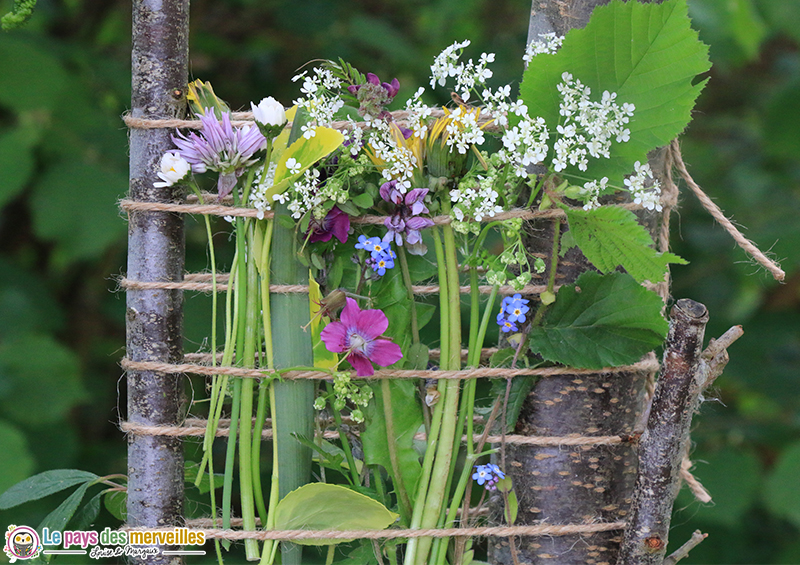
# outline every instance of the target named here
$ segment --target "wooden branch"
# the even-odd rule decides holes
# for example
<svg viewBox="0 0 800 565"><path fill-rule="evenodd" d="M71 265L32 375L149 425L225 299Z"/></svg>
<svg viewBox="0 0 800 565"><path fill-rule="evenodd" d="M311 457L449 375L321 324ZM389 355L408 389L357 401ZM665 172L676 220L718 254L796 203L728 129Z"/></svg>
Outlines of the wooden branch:
<svg viewBox="0 0 800 565"><path fill-rule="evenodd" d="M664 559L663 565L674 565L684 558L687 557L690 551L708 537L708 534L704 534L699 530L695 530L689 540L677 550Z"/></svg>
<svg viewBox="0 0 800 565"><path fill-rule="evenodd" d="M702 304L686 299L678 301L671 311L671 321L662 367L646 428L639 443L639 469L628 525L625 532L618 565L660 565L664 563L673 503L680 487L681 463L689 444L689 434L693 415L698 409L703 391L720 375L728 359L726 348L743 334L740 326L733 328L718 340L712 342L706 350L702 351L703 336L709 313Z"/></svg>
<svg viewBox="0 0 800 565"><path fill-rule="evenodd" d="M138 118L183 118L188 69L189 0L135 0L132 5L132 92L131 115ZM128 436L128 474L127 521L130 526L152 528L183 524L184 475L183 452L181 437L132 436ZM127 333L127 357L134 361L177 363L182 359L182 291L163 289L128 289L127 295L126 329ZM180 281L184 270L184 225L182 216L168 212L132 211L128 214L129 226L127 277L142 281ZM127 396L128 420L140 425L178 425L182 419L184 380L150 370L132 369L127 371ZM130 131L130 200L169 203L182 196L179 187L155 187L161 156L173 147L168 130L135 130ZM164 565L182 564L181 556L165 555L159 551L156 555L131 558L131 562ZM161 550L175 547L161 546Z"/></svg>

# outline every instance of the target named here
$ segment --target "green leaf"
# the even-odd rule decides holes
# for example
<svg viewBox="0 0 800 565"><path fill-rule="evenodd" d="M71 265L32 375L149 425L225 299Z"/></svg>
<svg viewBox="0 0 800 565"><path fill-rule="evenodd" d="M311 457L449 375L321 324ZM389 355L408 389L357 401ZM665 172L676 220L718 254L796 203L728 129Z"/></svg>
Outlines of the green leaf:
<svg viewBox="0 0 800 565"><path fill-rule="evenodd" d="M419 370L423 370L427 369L429 358L429 349L424 343L417 343L410 346L406 355L406 366L408 369Z"/></svg>
<svg viewBox="0 0 800 565"><path fill-rule="evenodd" d="M560 287L556 301L545 317L543 325L531 329L530 344L532 350L539 353L547 360L573 367L594 369L630 364L639 360L642 355L661 344L668 330L668 323L661 314L663 303L658 295L641 287L630 275L615 272L607 275L600 275L595 272L586 272L579 277L575 284Z"/></svg>
<svg viewBox="0 0 800 565"><path fill-rule="evenodd" d="M77 484L90 482L100 477L92 473L85 471L68 469L46 471L33 476L11 487L0 496L0 510L11 508L30 501L36 500L71 487Z"/></svg>
<svg viewBox="0 0 800 565"><path fill-rule="evenodd" d="M351 201L357 206L363 209L367 209L372 207L374 202L371 196L366 193L362 193L352 198Z"/></svg>
<svg viewBox="0 0 800 565"><path fill-rule="evenodd" d="M117 172L78 162L66 162L53 165L34 188L32 202L33 224L38 236L56 244L54 261L61 266L76 260L96 257L105 251L109 245L120 240L125 232L125 224L120 219L117 207L117 199L126 192L129 180Z"/></svg>
<svg viewBox="0 0 800 565"><path fill-rule="evenodd" d="M376 501L364 495L339 485L319 483L312 483L303 486L289 493L278 503L275 513L275 529L284 529L324 530L329 529L344 530L355 529L382 530L394 523L398 516ZM302 545L331 545L353 540L329 539L308 539L293 541Z"/></svg>
<svg viewBox="0 0 800 565"><path fill-rule="evenodd" d="M52 531L63 531L68 523L75 513L91 483L88 482L81 485L53 511L45 517L43 521L38 525L37 531L41 533L45 527Z"/></svg>
<svg viewBox="0 0 800 565"><path fill-rule="evenodd" d="M509 395L508 405L506 411L506 431L511 432L515 426L524 402L531 390L535 381L534 376L521 376L512 379ZM504 399L508 381L497 379L492 381L491 396L497 398ZM507 350L502 350L495 353L497 354ZM513 348L507 351L513 351Z"/></svg>
<svg viewBox="0 0 800 565"><path fill-rule="evenodd" d="M4 421L0 421L0 452L5 460L14 464L0 465L0 492L6 492L13 485L23 480L34 470L36 463L28 447L24 434L14 426ZM2 506L5 494L0 499L0 508L4 509L11 506Z"/></svg>
<svg viewBox="0 0 800 565"><path fill-rule="evenodd" d="M88 530L94 523L100 511L101 502L104 492L100 492L90 499L75 515L71 526L73 530L82 531Z"/></svg>
<svg viewBox="0 0 800 565"><path fill-rule="evenodd" d="M308 447L314 452L313 459L323 466L341 473L345 474L349 471L349 467L344 450L327 440L307 437L300 434L292 434L299 442ZM359 459L355 459L356 472L361 473L363 466L363 462Z"/></svg>
<svg viewBox="0 0 800 565"><path fill-rule="evenodd" d="M208 472L204 472L202 476L199 484L195 485L195 484L200 466L196 461L184 461L184 482L187 486L191 485L192 487L196 486L200 493L205 493L209 492L211 485L210 477ZM223 483L224 475L215 473L214 476L215 481L214 482L215 489L221 487Z"/></svg>
<svg viewBox="0 0 800 565"><path fill-rule="evenodd" d="M19 194L26 185L31 177L34 167L34 158L32 150L33 139L31 133L24 129L19 128L0 133L0 171L3 171L3 181L0 185L0 206L4 205Z"/></svg>
<svg viewBox="0 0 800 565"><path fill-rule="evenodd" d="M691 29L685 0L670 0L662 4L614 1L605 6L597 7L585 29L572 29L567 35L560 50L555 55L539 55L533 58L524 75L519 94L528 107L528 115L543 117L552 132L560 122L559 106L560 98L556 87L562 80L562 72L569 72L591 89L593 99L599 100L604 91L617 92L617 103L631 103L635 105L635 113L629 124L630 142L612 144L611 159L591 159L587 173L573 166L566 168L565 174L573 177L598 179L608 176L611 185L622 187L622 177L631 171L635 161L646 162L648 151L667 144L685 129L690 120L695 101L705 83L693 84L695 77L709 69L708 48L698 40L697 32Z"/></svg>
<svg viewBox="0 0 800 565"><path fill-rule="evenodd" d="M4 382L5 391L0 399L0 406L6 417L18 422L33 425L56 422L65 416L68 411L85 398L86 394L80 381L81 375L79 360L74 352L57 342L49 335L24 334L15 338L4 340L0 345L0 381ZM36 402L20 402L19 398L35 398Z"/></svg>
<svg viewBox="0 0 800 565"><path fill-rule="evenodd" d="M766 482L765 499L767 506L773 514L784 517L793 523L796 527L800 528L800 490L798 490L798 478L800 474L800 441L789 446L784 450Z"/></svg>
<svg viewBox="0 0 800 565"><path fill-rule="evenodd" d="M116 518L124 522L127 518L127 492L119 491L107 491L104 500L104 505L109 512Z"/></svg>
<svg viewBox="0 0 800 565"><path fill-rule="evenodd" d="M639 282L646 280L657 282L663 281L668 263L687 264L685 260L671 253L659 253L652 247L653 241L645 228L638 223L636 217L633 213L618 206L604 206L593 210L567 209L567 215L573 239L590 262L603 273L608 273L621 266Z"/></svg>
<svg viewBox="0 0 800 565"><path fill-rule="evenodd" d="M25 38L18 34L1 34L0 39L0 76L4 77L0 83L0 105L12 108L17 111L49 109L54 109L58 102L59 96L68 78L64 65L54 54L55 50L48 50L31 38Z"/></svg>
<svg viewBox="0 0 800 565"><path fill-rule="evenodd" d="M390 384L395 441L399 466L404 484L413 504L419 478L422 470L419 455L414 446L414 437L423 422L422 411L416 384L410 380L391 380ZM371 385L373 397L365 411L367 423L365 430L361 435L363 445L365 464L370 465L381 465L390 472L392 468L388 448L382 390L379 384Z"/></svg>

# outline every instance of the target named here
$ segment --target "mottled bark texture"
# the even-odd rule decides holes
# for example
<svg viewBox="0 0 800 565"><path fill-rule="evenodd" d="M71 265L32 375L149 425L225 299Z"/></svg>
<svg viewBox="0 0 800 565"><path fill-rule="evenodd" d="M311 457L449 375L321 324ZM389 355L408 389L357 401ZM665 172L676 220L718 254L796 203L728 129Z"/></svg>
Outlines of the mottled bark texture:
<svg viewBox="0 0 800 565"><path fill-rule="evenodd" d="M184 90L188 80L188 34L189 0L135 0L133 5L132 52L132 115L137 118L181 118L185 110ZM182 444L179 438L132 435L128 439L128 487L127 518L130 525L136 527L158 527L183 524L183 459ZM127 356L134 361L180 362L182 358L182 290L127 290ZM175 214L150 212L130 212L129 217L129 244L127 278L141 281L181 281L184 269L184 234L183 217ZM145 425L177 425L180 421L184 398L182 377L143 371L129 371L127 375L127 393L128 421ZM155 188L161 155L173 147L167 130L133 129L130 135L130 198L137 201L174 202L181 196L173 187ZM158 555L138 561L151 564L181 564L181 557Z"/></svg>
<svg viewBox="0 0 800 565"><path fill-rule="evenodd" d="M722 371L728 360L725 348L742 334L741 327L735 327L701 353L708 312L702 304L686 299L678 301L671 311L671 320L661 372L654 395L648 421L638 447L638 475L629 520L617 563L628 565L659 565L663 562L667 546L673 503L680 487L681 462L688 448L692 417L699 407L702 393ZM694 544L702 540L702 535Z"/></svg>
<svg viewBox="0 0 800 565"><path fill-rule="evenodd" d="M629 443L610 446L550 447L506 446L506 472L512 479L520 505L516 525L565 524L624 521L627 517L636 478L637 461L635 452ZM633 432L644 408L645 386L649 376L644 372L619 372L614 374L576 375L542 378L535 384L522 409L515 430L517 434L551 436L586 436L629 435ZM615 562L621 539L621 532L603 532L589 535L520 538L514 539L519 563L588 564L607 564ZM573 28L584 27L596 6L606 4L608 0L533 0L528 41L536 40L539 34L554 32L562 36ZM525 244L529 254L544 259L549 273L553 234L552 220L528 222ZM575 247L558 261L556 284L570 284L582 273L593 268L582 254ZM509 565L513 562L508 539L491 539L490 544L490 562L497 565ZM662 214L638 212L639 221L656 238L663 220ZM664 150L657 150L650 157L651 168L664 184ZM493 497L493 513L496 522L501 523L501 499ZM562 221L562 234L569 228Z"/></svg>

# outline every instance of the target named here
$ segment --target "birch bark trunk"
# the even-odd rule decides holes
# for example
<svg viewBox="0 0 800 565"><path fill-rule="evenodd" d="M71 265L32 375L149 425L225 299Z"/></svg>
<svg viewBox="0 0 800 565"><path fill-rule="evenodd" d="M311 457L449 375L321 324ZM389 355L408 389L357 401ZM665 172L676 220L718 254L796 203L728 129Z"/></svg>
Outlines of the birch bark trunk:
<svg viewBox="0 0 800 565"><path fill-rule="evenodd" d="M184 90L188 80L188 38L189 0L135 0L133 5L132 48L132 93L131 114L137 118L165 119L183 117L185 106ZM183 525L183 454L181 438L142 436L131 434L128 439L128 478L127 520L132 527L156 527ZM134 361L151 361L178 363L182 361L182 290L133 290L127 291L127 356ZM129 212L129 225L127 278L140 281L181 281L184 269L184 223L181 215L159 212ZM179 425L184 401L183 380L180 376L143 371L127 371L127 405L129 422L145 425ZM154 188L161 156L172 147L169 131L161 129L133 129L130 134L130 198L137 201L172 202L180 197L172 187ZM133 560L140 563L177 565L182 562L181 557L159 555Z"/></svg>

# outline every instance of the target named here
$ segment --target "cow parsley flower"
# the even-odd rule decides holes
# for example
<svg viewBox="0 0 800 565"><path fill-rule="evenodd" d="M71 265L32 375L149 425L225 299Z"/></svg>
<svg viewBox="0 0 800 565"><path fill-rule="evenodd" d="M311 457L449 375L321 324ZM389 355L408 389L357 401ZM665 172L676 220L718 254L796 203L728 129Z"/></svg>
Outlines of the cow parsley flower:
<svg viewBox="0 0 800 565"><path fill-rule="evenodd" d="M529 43L523 56L523 61L528 65L536 55L543 54L554 54L561 48L565 36L558 36L555 32L550 33L538 34L539 40L534 40Z"/></svg>
<svg viewBox="0 0 800 565"><path fill-rule="evenodd" d="M659 181L654 178L651 168L648 163L642 164L638 161L634 163L635 173L628 178L624 180L625 188L634 196L634 203L642 205L646 209L651 210L662 211L662 206L660 201L661 189Z"/></svg>

